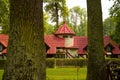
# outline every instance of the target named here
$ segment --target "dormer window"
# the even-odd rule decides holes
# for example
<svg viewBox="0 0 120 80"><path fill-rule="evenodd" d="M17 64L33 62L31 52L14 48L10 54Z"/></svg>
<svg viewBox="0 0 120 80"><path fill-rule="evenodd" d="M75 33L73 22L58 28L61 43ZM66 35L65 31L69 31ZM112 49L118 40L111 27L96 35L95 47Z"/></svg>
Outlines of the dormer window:
<svg viewBox="0 0 120 80"><path fill-rule="evenodd" d="M0 51L1 53L3 49L3 45L1 44L0 44Z"/></svg>
<svg viewBox="0 0 120 80"><path fill-rule="evenodd" d="M73 36L70 36L70 38L73 38Z"/></svg>
<svg viewBox="0 0 120 80"><path fill-rule="evenodd" d="M104 49L108 52L111 52L113 48L110 44Z"/></svg>
<svg viewBox="0 0 120 80"><path fill-rule="evenodd" d="M68 36L63 36L63 38L68 38Z"/></svg>
<svg viewBox="0 0 120 80"><path fill-rule="evenodd" d="M111 47L109 46L107 46L106 50L107 52L111 52Z"/></svg>

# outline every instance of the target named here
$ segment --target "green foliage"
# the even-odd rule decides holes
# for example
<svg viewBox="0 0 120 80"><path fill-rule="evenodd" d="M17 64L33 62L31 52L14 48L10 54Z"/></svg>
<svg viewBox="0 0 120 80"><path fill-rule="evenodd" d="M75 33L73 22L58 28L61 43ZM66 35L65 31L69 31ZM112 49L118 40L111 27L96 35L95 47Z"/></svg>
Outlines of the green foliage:
<svg viewBox="0 0 120 80"><path fill-rule="evenodd" d="M87 65L87 61L89 60L85 59L64 59L60 58L62 59L51 58L47 58L46 61L46 67L49 68L55 68L55 66L58 67L86 67ZM118 58L106 58L106 63L109 61L113 61L119 63L120 63L120 59ZM0 60L0 69L4 69L4 66L6 61L4 60ZM120 67L120 64L119 65Z"/></svg>
<svg viewBox="0 0 120 80"><path fill-rule="evenodd" d="M51 20L50 18L51 22L56 22L56 26L58 27L59 23L58 24L59 20L59 17L62 17L64 21L68 15L68 7L66 5L66 0L44 0L45 6L44 8L46 12L48 12L50 15Z"/></svg>
<svg viewBox="0 0 120 80"><path fill-rule="evenodd" d="M56 66L60 67L69 66L77 67L77 66L81 67L85 67L87 63L87 59L56 59Z"/></svg>
<svg viewBox="0 0 120 80"><path fill-rule="evenodd" d="M0 60L0 69L4 69L5 64L6 60Z"/></svg>
<svg viewBox="0 0 120 80"><path fill-rule="evenodd" d="M46 60L46 66L50 68L54 68L55 66L58 67L71 67L69 66L74 67L85 67L87 64L87 59L61 59L63 58L60 59L50 58Z"/></svg>
<svg viewBox="0 0 120 80"><path fill-rule="evenodd" d="M0 25L2 28L2 33L8 33L9 31L9 0L0 0Z"/></svg>
<svg viewBox="0 0 120 80"><path fill-rule="evenodd" d="M84 36L87 35L87 22L86 18L87 20L86 15L87 17L86 10L83 8L78 7L80 6L76 6L70 9L69 23L72 25L73 30L75 31L76 35L80 36Z"/></svg>
<svg viewBox="0 0 120 80"><path fill-rule="evenodd" d="M46 59L46 67L49 68L54 68L55 66L55 59L54 58L52 59Z"/></svg>
<svg viewBox="0 0 120 80"><path fill-rule="evenodd" d="M51 25L47 22L49 22L48 19L49 18L48 14L44 12L44 33L47 34L53 34L54 30L54 26Z"/></svg>
<svg viewBox="0 0 120 80"><path fill-rule="evenodd" d="M120 46L120 23L117 23L115 31L113 35L111 36L114 41L116 41Z"/></svg>
<svg viewBox="0 0 120 80"><path fill-rule="evenodd" d="M112 37L120 46L120 34L119 36L120 32L120 0L113 0L114 2L114 3L110 10L110 15L116 19L114 21L116 24L115 28L116 26L115 30L114 35L113 33Z"/></svg>
<svg viewBox="0 0 120 80"><path fill-rule="evenodd" d="M114 21L114 17L108 17L108 18L104 20L103 25L103 33L106 37L107 34L107 36L111 36L114 32L115 31L115 27L116 23Z"/></svg>

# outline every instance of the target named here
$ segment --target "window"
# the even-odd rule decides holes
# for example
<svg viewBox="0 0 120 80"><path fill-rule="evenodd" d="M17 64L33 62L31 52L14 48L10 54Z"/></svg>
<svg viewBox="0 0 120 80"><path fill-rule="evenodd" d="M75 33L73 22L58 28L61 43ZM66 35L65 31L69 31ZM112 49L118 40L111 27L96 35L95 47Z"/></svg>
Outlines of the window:
<svg viewBox="0 0 120 80"><path fill-rule="evenodd" d="M68 38L68 36L63 36L63 38Z"/></svg>
<svg viewBox="0 0 120 80"><path fill-rule="evenodd" d="M106 49L107 52L111 52L112 51L112 47L111 46L107 46Z"/></svg>
<svg viewBox="0 0 120 80"><path fill-rule="evenodd" d="M56 56L54 57L59 58L65 58L65 55L63 54L56 54Z"/></svg>
<svg viewBox="0 0 120 80"><path fill-rule="evenodd" d="M70 36L70 38L73 38L73 36Z"/></svg>
<svg viewBox="0 0 120 80"><path fill-rule="evenodd" d="M0 53L3 49L3 45L0 44Z"/></svg>

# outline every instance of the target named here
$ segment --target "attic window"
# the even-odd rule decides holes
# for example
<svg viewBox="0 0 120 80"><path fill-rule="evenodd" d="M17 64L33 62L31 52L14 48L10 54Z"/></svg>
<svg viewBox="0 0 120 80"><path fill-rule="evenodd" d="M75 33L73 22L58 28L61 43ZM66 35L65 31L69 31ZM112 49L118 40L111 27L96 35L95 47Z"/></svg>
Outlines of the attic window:
<svg viewBox="0 0 120 80"><path fill-rule="evenodd" d="M0 44L0 53L3 49L3 45Z"/></svg>
<svg viewBox="0 0 120 80"><path fill-rule="evenodd" d="M112 51L112 47L111 46L107 46L106 49L107 52L111 52Z"/></svg>
<svg viewBox="0 0 120 80"><path fill-rule="evenodd" d="M63 38L68 38L68 36L63 36Z"/></svg>
<svg viewBox="0 0 120 80"><path fill-rule="evenodd" d="M73 36L70 36L70 38L73 38Z"/></svg>

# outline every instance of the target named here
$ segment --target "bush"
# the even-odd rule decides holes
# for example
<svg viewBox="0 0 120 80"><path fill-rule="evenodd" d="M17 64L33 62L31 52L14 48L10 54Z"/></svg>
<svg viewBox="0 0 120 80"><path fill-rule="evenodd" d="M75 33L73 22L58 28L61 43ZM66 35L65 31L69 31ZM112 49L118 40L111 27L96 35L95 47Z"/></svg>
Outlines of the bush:
<svg viewBox="0 0 120 80"><path fill-rule="evenodd" d="M46 67L49 68L54 68L55 66L55 59L53 58L47 58L46 61Z"/></svg>
<svg viewBox="0 0 120 80"><path fill-rule="evenodd" d="M5 63L6 60L0 60L0 69L4 69Z"/></svg>
<svg viewBox="0 0 120 80"><path fill-rule="evenodd" d="M56 66L59 67L69 66L78 67L85 67L87 63L87 59L56 59Z"/></svg>
<svg viewBox="0 0 120 80"><path fill-rule="evenodd" d="M47 65L49 64L49 66L46 66L52 68L56 66L56 67L86 67L87 66L88 59L62 59L62 58L59 58L59 59L47 59L47 60L50 60L50 61L47 62L52 62L52 63L47 63ZM119 58L107 58L107 59L105 59L106 60L106 64L108 61L113 61L117 63L119 63L119 66L120 66L120 59ZM50 67L51 65L52 67ZM51 60L52 60L52 61Z"/></svg>

